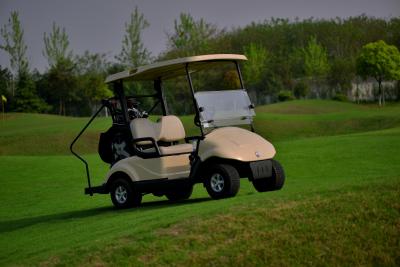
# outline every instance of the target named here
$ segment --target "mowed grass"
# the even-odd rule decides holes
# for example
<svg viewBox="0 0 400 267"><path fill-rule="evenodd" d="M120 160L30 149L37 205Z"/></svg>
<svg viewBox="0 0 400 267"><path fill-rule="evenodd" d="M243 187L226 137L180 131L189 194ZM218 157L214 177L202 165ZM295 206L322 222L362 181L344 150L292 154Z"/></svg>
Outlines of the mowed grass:
<svg viewBox="0 0 400 267"><path fill-rule="evenodd" d="M0 155L54 155L63 154L65 155L69 153L69 145L82 128L88 122L89 118L78 118L64 117L53 115L27 114L17 114L6 114L5 120L0 121ZM111 119L102 117L95 120L86 133L82 137L82 142L79 143L79 150L84 153L92 153L96 151L100 132L108 129L111 125Z"/></svg>
<svg viewBox="0 0 400 267"><path fill-rule="evenodd" d="M300 101L293 101L257 107L254 125L257 132L272 142L319 136L327 136L385 129L400 126L400 105L389 104L383 108L379 108L375 105L357 105L349 103L318 100L304 100ZM27 114L6 114L6 120L0 122L0 155L70 155L69 144L90 118L74 118L51 115ZM82 137L76 148L82 153L96 153L100 132L106 131L111 125L111 118L100 117L95 120ZM193 125L193 116L183 116L182 119L188 135L199 135L199 129Z"/></svg>
<svg viewBox="0 0 400 267"><path fill-rule="evenodd" d="M374 105L359 105L343 102L316 100L307 100L305 101L298 101L288 102L272 105L262 106L256 109L257 115L255 119L255 127L260 134L270 140L276 141L289 140L293 138L303 138L321 136L328 136L378 130L386 129L400 126L400 105L389 105L381 109Z"/></svg>
<svg viewBox="0 0 400 267"><path fill-rule="evenodd" d="M234 198L216 201L210 200L202 185L197 185L191 199L178 203L170 203L164 198L145 196L142 207L123 211L113 210L108 196L98 195L91 198L82 194L85 185L84 168L75 158L66 155L34 156L13 155L0 157L0 233L0 265L77 265L188 266L345 265L400 266L400 128L397 121L400 116L400 109L396 106L380 109L373 107L339 103L327 102L328 109L324 112L323 101L302 101L263 107L265 118L258 118L256 122L268 124L281 122L273 116L293 121L303 122L305 127L313 121L309 109L323 128L323 116L335 116L332 120L345 122L348 117L364 119L383 117L388 121L384 129L376 129L377 125L354 129L342 135L333 130L333 136L318 128L320 136L306 138L309 134L302 134L289 127L285 129L270 129L269 134L278 136L278 132L288 133L288 138L276 138L277 158L284 166L287 176L285 187L280 191L259 194L246 179L242 179L240 193ZM101 162L97 155L87 155L92 165L93 176L96 184L100 184L108 167ZM68 131L84 120L67 118L58 128ZM41 116L29 120L34 125L42 125ZM106 125L100 120L97 130ZM348 105L348 111L344 111L342 105ZM46 131L42 130L43 138L47 138ZM12 131L14 127L8 126L7 131ZM20 129L15 129L16 135L20 134Z"/></svg>

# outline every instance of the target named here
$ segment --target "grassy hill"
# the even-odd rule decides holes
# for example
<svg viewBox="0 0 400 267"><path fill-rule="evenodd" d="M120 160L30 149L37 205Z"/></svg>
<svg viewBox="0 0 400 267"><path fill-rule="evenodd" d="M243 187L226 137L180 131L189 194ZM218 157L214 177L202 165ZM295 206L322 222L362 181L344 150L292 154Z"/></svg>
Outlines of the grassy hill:
<svg viewBox="0 0 400 267"><path fill-rule="evenodd" d="M336 135L385 129L400 126L400 105L389 105L383 108L379 108L375 105L358 105L340 102L317 100L308 100L304 101L294 101L257 107L256 111L257 115L254 124L257 132L272 142L311 137ZM5 121L0 122L0 155L69 155L69 144L87 122L89 118L79 118L63 117L52 115L28 114L7 114ZM94 121L77 145L80 153L97 153L99 133L108 129L111 125L111 119L102 117ZM193 116L183 116L182 120L189 135L197 134L198 130L193 124Z"/></svg>
<svg viewBox="0 0 400 267"><path fill-rule="evenodd" d="M0 197L0 265L69 265L198 266L333 265L372 265L395 266L400 264L400 155L400 106L377 107L325 101L295 101L257 108L256 130L273 142L278 151L277 158L284 166L287 176L285 187L281 191L259 194L246 179L242 179L240 193L234 198L216 201L210 200L203 186L197 184L192 198L180 203L170 203L164 198L145 196L142 207L123 211L113 210L108 196L95 196L91 198L82 194L85 183L83 166L74 158L66 154L69 143L87 119L63 118L56 116L21 114L11 114L0 125ZM100 184L108 167L94 154L98 132L108 127L109 122L104 118L95 123L80 148L88 154L96 184ZM183 117L186 126L192 117Z"/></svg>

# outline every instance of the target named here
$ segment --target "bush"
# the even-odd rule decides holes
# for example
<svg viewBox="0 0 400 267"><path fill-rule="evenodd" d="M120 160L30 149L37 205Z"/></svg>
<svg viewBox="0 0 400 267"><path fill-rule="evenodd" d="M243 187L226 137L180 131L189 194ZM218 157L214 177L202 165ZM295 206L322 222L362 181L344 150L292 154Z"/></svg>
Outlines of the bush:
<svg viewBox="0 0 400 267"><path fill-rule="evenodd" d="M348 101L348 99L346 95L345 94L337 93L333 96L333 98L332 99L337 101L346 102Z"/></svg>
<svg viewBox="0 0 400 267"><path fill-rule="evenodd" d="M279 102L280 101L285 101L294 100L294 98L293 93L289 90L281 90L278 95Z"/></svg>
<svg viewBox="0 0 400 267"><path fill-rule="evenodd" d="M300 98L304 97L308 94L309 90L309 88L308 84L303 81L301 81L297 83L294 88L294 95L296 98Z"/></svg>

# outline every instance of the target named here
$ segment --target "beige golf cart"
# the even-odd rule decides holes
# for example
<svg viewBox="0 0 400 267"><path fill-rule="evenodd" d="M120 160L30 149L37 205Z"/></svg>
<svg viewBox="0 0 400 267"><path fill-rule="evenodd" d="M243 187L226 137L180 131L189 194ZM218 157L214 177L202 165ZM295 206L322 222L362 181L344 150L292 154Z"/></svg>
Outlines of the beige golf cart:
<svg viewBox="0 0 400 267"><path fill-rule="evenodd" d="M97 111L71 144L71 152L85 163L88 183L85 193L91 195L95 193L110 194L113 204L118 208L125 208L139 205L144 194L152 193L156 196L166 196L171 202L190 198L195 183L202 183L212 198L218 199L236 196L240 186L240 178L248 178L259 192L278 190L283 186L285 178L283 168L274 158L276 152L273 145L256 133L252 124L255 113L254 108L244 87L239 62L247 60L246 56L231 54L215 54L182 58L160 62L117 73L107 77L106 83L112 84L115 96L103 101L102 107ZM100 135L99 154L103 160L111 165L104 182L101 186L91 186L88 163L73 150L73 145L103 108L107 108L113 119L112 128ZM199 128L199 134L195 136L187 136L180 118L169 113L163 82L185 75L195 112L194 123ZM241 88L232 90L196 91L191 78L195 73L212 68L218 68L231 63ZM154 93L149 95L141 95L125 96L123 82L153 81L154 85ZM156 99L154 106L147 111L141 109L139 99L145 97ZM151 120L154 107L159 105L162 114L157 121Z"/></svg>

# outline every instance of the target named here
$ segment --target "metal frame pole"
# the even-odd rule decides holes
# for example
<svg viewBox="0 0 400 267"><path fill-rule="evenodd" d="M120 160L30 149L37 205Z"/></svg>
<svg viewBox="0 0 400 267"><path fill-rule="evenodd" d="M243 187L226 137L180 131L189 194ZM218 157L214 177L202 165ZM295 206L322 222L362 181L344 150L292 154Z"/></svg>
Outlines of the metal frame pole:
<svg viewBox="0 0 400 267"><path fill-rule="evenodd" d="M165 102L165 97L164 92L162 86L162 82L161 78L157 78L159 79L154 80L154 87L157 93L157 96L161 102L161 106L162 110L164 116L168 114L168 107L166 101Z"/></svg>
<svg viewBox="0 0 400 267"><path fill-rule="evenodd" d="M123 84L122 80L117 80L119 81L114 82L113 85L114 92L118 97L120 101L122 111L125 124L128 126L129 126L129 120L127 103L123 88Z"/></svg>
<svg viewBox="0 0 400 267"><path fill-rule="evenodd" d="M200 113L197 101L196 100L194 94L194 90L192 80L189 71L188 65L190 64L186 63L185 68L186 74L189 84L191 91L192 96L194 105L196 110L196 115L199 119L200 117ZM202 137L204 137L204 134L203 129L200 122L200 124L199 126L201 133Z"/></svg>
<svg viewBox="0 0 400 267"><path fill-rule="evenodd" d="M89 167L87 161L85 160L80 156L73 150L73 147L76 142L85 131L92 122L102 110L105 106L104 103L99 109L91 118L87 124L85 126L78 134L70 145L70 149L71 153L84 163L86 170L87 179L90 196L93 196L93 194L91 190L91 185Z"/></svg>
<svg viewBox="0 0 400 267"><path fill-rule="evenodd" d="M241 72L240 67L237 61L234 61L236 68L239 78L242 89L246 89L244 87L244 84Z"/></svg>
<svg viewBox="0 0 400 267"><path fill-rule="evenodd" d="M235 62L234 60L236 68L239 78L241 86L243 90L247 91L244 87L243 77L242 76L239 64L236 60ZM250 124L251 130L253 132L255 132L255 129L253 123Z"/></svg>

